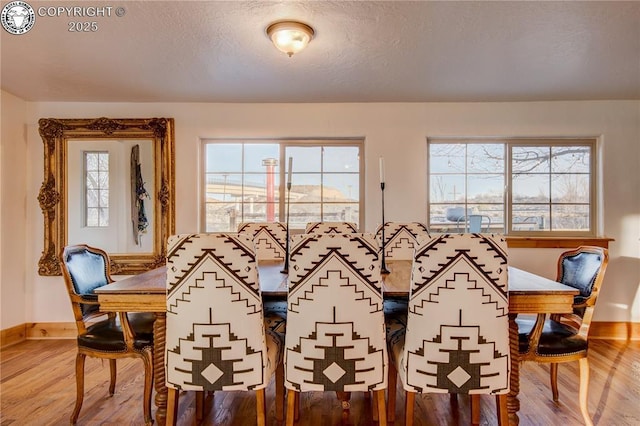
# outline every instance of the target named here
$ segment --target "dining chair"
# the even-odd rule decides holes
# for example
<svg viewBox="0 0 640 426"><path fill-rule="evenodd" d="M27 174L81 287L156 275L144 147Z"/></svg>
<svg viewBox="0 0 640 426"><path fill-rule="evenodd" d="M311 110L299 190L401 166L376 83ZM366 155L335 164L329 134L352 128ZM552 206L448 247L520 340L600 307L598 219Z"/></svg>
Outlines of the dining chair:
<svg viewBox="0 0 640 426"><path fill-rule="evenodd" d="M519 347L521 360L543 363L550 363L550 378L553 400L558 402L558 389L557 382L558 364L578 360L580 373L579 380L579 401L581 413L586 425L593 425L588 410L588 386L589 378L588 349L588 334L597 299L604 277L608 263L608 251L605 247L581 246L576 249L563 252L558 258L557 267L557 281L577 289L581 292L574 297L573 312L569 314L555 314L551 315L539 314L535 317L518 317L516 321L519 329Z"/></svg>
<svg viewBox="0 0 640 426"><path fill-rule="evenodd" d="M276 417L281 420L284 412L284 395L282 358L283 348L283 336L266 328L263 319L263 308L253 239L249 235L216 233L208 234L175 235L169 238L167 251L166 348L166 382L168 391L167 424L175 425L180 391L196 391L196 419L203 419L203 407L197 407L205 391L255 391L257 408L257 425L266 424L265 390L274 374L276 379Z"/></svg>
<svg viewBox="0 0 640 426"><path fill-rule="evenodd" d="M374 392L374 418L378 417L381 425L386 425L386 418L384 390L387 386L387 358L380 267L377 242L372 234L300 234L291 236L287 330L285 337L285 385L288 390L286 424L293 425L299 393L311 391L353 392L357 391Z"/></svg>
<svg viewBox="0 0 640 426"><path fill-rule="evenodd" d="M83 244L64 246L60 258L60 265L70 300L77 329L76 382L76 403L70 419L71 424L76 424L83 403L84 391L84 365L87 356L109 360L110 372L109 396L114 394L117 374L116 360L122 358L140 358L143 362L144 370L143 410L145 425L152 425L151 408L152 382L153 376L153 329L154 315L151 313L101 312L97 296L94 291L98 288L108 285L114 281L110 274L110 258L104 250Z"/></svg>
<svg viewBox="0 0 640 426"><path fill-rule="evenodd" d="M287 225L280 222L243 222L238 227L238 233L242 234L246 234L252 237L255 247L255 253L258 261L285 261L287 254L287 249L286 245L287 237ZM271 330L280 333L286 333L287 306L285 301L275 300L269 300L263 302L263 309L265 325Z"/></svg>
<svg viewBox="0 0 640 426"><path fill-rule="evenodd" d="M430 236L428 229L424 224L417 222L386 222L383 226L379 225L376 230L376 234L380 247L384 247L386 260L412 260L414 249L420 240ZM382 236L384 228L384 241L382 241Z"/></svg>
<svg viewBox="0 0 640 426"><path fill-rule="evenodd" d="M306 225L305 233L309 234L328 233L358 233L358 227L356 223L350 222L308 222Z"/></svg>
<svg viewBox="0 0 640 426"><path fill-rule="evenodd" d="M484 234L442 234L421 242L416 248L412 269L408 314L388 318L387 335L390 357L388 410L390 422L394 420L396 384L398 376L405 392L405 425L413 425L414 402L416 393L433 393L468 394L471 398L471 416L473 425L480 421L479 394L496 395L497 415L500 426L508 423L506 400L509 389L510 351L509 343L508 314L507 246L503 236Z"/></svg>
<svg viewBox="0 0 640 426"><path fill-rule="evenodd" d="M258 260L279 260L284 261L286 254L287 226L284 223L278 222L243 222L238 227L237 233L250 235L255 245L255 252Z"/></svg>
<svg viewBox="0 0 640 426"><path fill-rule="evenodd" d="M380 224L376 230L376 236L381 249L384 247L385 255L385 260L405 260L410 261L413 259L414 249L418 244L422 240L430 237L428 229L424 224L417 222L386 222L384 228L384 245L383 242L383 228ZM406 313L407 309L407 298L386 298L384 301L384 308L385 316Z"/></svg>

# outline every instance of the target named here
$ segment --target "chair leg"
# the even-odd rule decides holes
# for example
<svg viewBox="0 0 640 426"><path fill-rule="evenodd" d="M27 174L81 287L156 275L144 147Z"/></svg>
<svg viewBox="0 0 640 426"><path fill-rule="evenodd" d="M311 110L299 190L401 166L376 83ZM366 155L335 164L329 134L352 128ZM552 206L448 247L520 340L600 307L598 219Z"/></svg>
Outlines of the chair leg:
<svg viewBox="0 0 640 426"><path fill-rule="evenodd" d="M168 390L167 400L167 404L166 425L169 426L176 426L178 411L179 390L169 387Z"/></svg>
<svg viewBox="0 0 640 426"><path fill-rule="evenodd" d="M294 415L294 419L296 422L299 421L300 409L300 399L301 393L297 392L295 392L295 400Z"/></svg>
<svg viewBox="0 0 640 426"><path fill-rule="evenodd" d="M479 425L480 423L480 395L478 394L471 394L470 397L471 419L471 424L474 425Z"/></svg>
<svg viewBox="0 0 640 426"><path fill-rule="evenodd" d="M405 391L405 426L412 426L413 424L414 410L415 392Z"/></svg>
<svg viewBox="0 0 640 426"><path fill-rule="evenodd" d="M589 374L589 366L587 357L579 359L580 379L579 395L580 409L586 426L592 426L593 424L589 415L588 408L588 396Z"/></svg>
<svg viewBox="0 0 640 426"><path fill-rule="evenodd" d="M204 418L205 404L205 392L203 391L196 391L195 399L196 407L195 412L196 418L196 422L197 424L201 424Z"/></svg>
<svg viewBox="0 0 640 426"><path fill-rule="evenodd" d="M387 418L389 422L394 422L395 420L396 403L397 383L397 371L393 362L389 362L388 375L388 389Z"/></svg>
<svg viewBox="0 0 640 426"><path fill-rule="evenodd" d="M498 422L498 426L508 426L509 424L508 412L507 403L507 394L503 394L499 395L496 395L496 402Z"/></svg>
<svg viewBox="0 0 640 426"><path fill-rule="evenodd" d="M265 393L265 389L264 388L256 390L256 400L257 408L256 406L257 416L257 426L265 426L266 422L266 410Z"/></svg>
<svg viewBox="0 0 640 426"><path fill-rule="evenodd" d="M76 424L83 402L84 384L84 367L86 355L79 352L76 357L76 401L75 406L70 419L70 424Z"/></svg>
<svg viewBox="0 0 640 426"><path fill-rule="evenodd" d="M557 383L558 367L558 363L551 363L550 366L550 380L553 400L554 402L558 402L558 390Z"/></svg>
<svg viewBox="0 0 640 426"><path fill-rule="evenodd" d="M382 390L378 390L374 391L374 401L376 401L377 408L378 420L380 426L386 426L387 422L387 418L385 398L385 392L383 388Z"/></svg>
<svg viewBox="0 0 640 426"><path fill-rule="evenodd" d="M117 373L116 361L115 359L111 359L109 360L110 368L110 377L109 396L113 396L115 392L116 379Z"/></svg>
<svg viewBox="0 0 640 426"><path fill-rule="evenodd" d="M286 425L289 426L293 426L295 419L295 413L296 403L298 393L293 390L289 389L287 393L287 402Z"/></svg>
<svg viewBox="0 0 640 426"><path fill-rule="evenodd" d="M280 422L284 420L284 401L285 397L284 378L284 367L282 363L277 367L276 373L275 384L275 395L276 415L276 419Z"/></svg>
<svg viewBox="0 0 640 426"><path fill-rule="evenodd" d="M150 348L144 351L143 361L145 378L144 379L143 402L143 409L145 424L149 426L153 423L153 420L151 412L151 404L153 385L154 367L153 352Z"/></svg>
<svg viewBox="0 0 640 426"><path fill-rule="evenodd" d="M378 408L378 401L375 395L372 401L372 419L374 423L378 423L379 421ZM367 400L371 399L370 394L369 392L365 392L365 400Z"/></svg>

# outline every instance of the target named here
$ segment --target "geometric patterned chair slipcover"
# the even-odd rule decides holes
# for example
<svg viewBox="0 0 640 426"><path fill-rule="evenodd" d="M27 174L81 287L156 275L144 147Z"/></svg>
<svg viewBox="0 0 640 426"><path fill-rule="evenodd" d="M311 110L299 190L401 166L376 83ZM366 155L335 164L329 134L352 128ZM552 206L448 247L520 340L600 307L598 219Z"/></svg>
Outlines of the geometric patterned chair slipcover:
<svg viewBox="0 0 640 426"><path fill-rule="evenodd" d="M151 406L153 367L153 325L155 317L153 313L147 313L105 312L101 311L97 296L94 292L97 288L108 285L114 281L110 274L110 260L106 251L83 244L65 246L60 256L60 265L72 307L77 328L76 383L76 403L70 419L70 424L75 424L82 406L84 390L84 368L86 356L109 359L110 373L109 395L113 395L115 391L116 373L116 359L133 357L142 359L144 366L143 412L145 424L152 425Z"/></svg>
<svg viewBox="0 0 640 426"><path fill-rule="evenodd" d="M293 424L293 419L297 392L316 391L350 392L355 391L374 392L381 424L386 424L384 390L387 386L387 356L378 245L372 234L332 234L298 234L291 237L289 277L287 332L285 338L285 385L288 390L287 411L287 424Z"/></svg>
<svg viewBox="0 0 640 426"><path fill-rule="evenodd" d="M409 222L405 223L397 222L386 222L384 226L385 238L384 246L385 250L385 256L386 260L413 260L413 252L418 243L423 239L429 238L430 235L428 229L424 224L417 222ZM376 232L376 236L378 239L380 247L382 247L382 225L378 225Z"/></svg>
<svg viewBox="0 0 640 426"><path fill-rule="evenodd" d="M388 408L391 421L395 410L395 376L399 376L406 394L406 424L412 424L415 393L486 394L498 395L497 403L499 419L507 422L506 397L509 387L510 353L508 323L508 272L506 243L503 237L486 234L442 234L423 241L416 248L412 269L410 296L407 317L393 316L387 332L391 362L389 382L390 391ZM477 410L478 397L472 397L472 413Z"/></svg>
<svg viewBox="0 0 640 426"><path fill-rule="evenodd" d="M308 234L338 233L358 233L358 228L356 223L348 222L307 222L305 233Z"/></svg>
<svg viewBox="0 0 640 426"><path fill-rule="evenodd" d="M410 261L413 259L414 249L419 242L430 237L427 227L423 224L418 222L386 222L384 228L385 236L385 243L384 247L385 253L385 260L406 260ZM385 299L384 306L385 315L394 315L399 312L406 313L407 307L407 299ZM376 237L381 248L382 248L382 226L378 225L376 232Z"/></svg>
<svg viewBox="0 0 640 426"><path fill-rule="evenodd" d="M166 359L166 383L169 390L167 424L173 424L177 411L179 390L212 391L256 391L258 424L264 424L266 414L264 392L276 370L276 398L277 416L282 419L284 388L282 384L282 360L283 336L265 329L256 258L252 239L249 235L216 233L171 236L168 241L167 268Z"/></svg>
<svg viewBox="0 0 640 426"><path fill-rule="evenodd" d="M270 261L276 260L284 262L286 255L286 250L287 228L286 224L278 222L243 222L238 227L238 233L250 235L253 239L257 261L265 260ZM265 323L268 329L284 334L286 331L286 302L278 300L269 300L264 303L263 307Z"/></svg>
<svg viewBox="0 0 640 426"><path fill-rule="evenodd" d="M286 254L286 250L287 228L286 224L278 222L246 222L240 224L237 232L250 235L254 242L257 259L262 260L280 260L284 261Z"/></svg>
<svg viewBox="0 0 640 426"><path fill-rule="evenodd" d="M574 297L573 314L552 314L549 319L546 314L540 314L535 318L519 316L516 320L519 330L520 358L525 361L550 363L550 377L553 400L558 402L557 372L559 363L578 360L580 373L579 402L582 415L586 425L593 425L588 412L588 397L589 367L587 355L588 349L588 334L597 299L608 263L608 251L605 247L581 246L576 249L563 252L558 258L556 281L580 290L579 294Z"/></svg>

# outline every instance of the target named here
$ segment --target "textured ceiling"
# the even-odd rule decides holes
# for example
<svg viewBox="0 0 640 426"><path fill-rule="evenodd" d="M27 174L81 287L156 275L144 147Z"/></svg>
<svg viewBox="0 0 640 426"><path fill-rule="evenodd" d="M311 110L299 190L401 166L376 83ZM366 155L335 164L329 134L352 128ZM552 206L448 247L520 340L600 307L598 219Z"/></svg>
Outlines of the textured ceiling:
<svg viewBox="0 0 640 426"><path fill-rule="evenodd" d="M12 35L1 29L1 88L28 101L219 102L391 102L640 99L640 2L537 2L335 1L139 1L89 2L29 1L36 11L42 6L112 6L111 17L36 16L34 28L24 35ZM313 26L317 35L306 50L290 58L273 48L264 32L269 23L286 17L301 20ZM71 22L96 21L98 31L82 33L68 31ZM114 16L118 5L126 9L123 17Z"/></svg>

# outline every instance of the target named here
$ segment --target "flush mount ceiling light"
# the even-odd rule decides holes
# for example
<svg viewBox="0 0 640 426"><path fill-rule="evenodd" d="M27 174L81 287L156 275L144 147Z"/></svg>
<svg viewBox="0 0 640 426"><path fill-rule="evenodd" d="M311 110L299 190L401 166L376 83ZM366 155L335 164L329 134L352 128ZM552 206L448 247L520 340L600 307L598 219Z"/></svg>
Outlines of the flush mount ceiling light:
<svg viewBox="0 0 640 426"><path fill-rule="evenodd" d="M268 26L266 32L269 37L277 49L285 53L290 57L294 54L299 52L304 49L314 36L314 31L312 27L303 23L296 21L278 21Z"/></svg>

